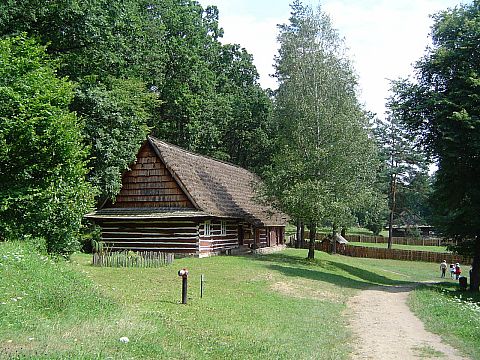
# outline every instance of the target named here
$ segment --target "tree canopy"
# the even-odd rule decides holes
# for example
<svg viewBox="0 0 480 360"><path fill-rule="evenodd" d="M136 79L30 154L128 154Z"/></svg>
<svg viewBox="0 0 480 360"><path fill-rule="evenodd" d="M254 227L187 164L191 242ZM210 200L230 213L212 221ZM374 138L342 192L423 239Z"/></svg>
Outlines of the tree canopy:
<svg viewBox="0 0 480 360"><path fill-rule="evenodd" d="M279 82L279 87L275 94L274 118L278 136L277 147L272 167L267 177L269 192L279 199L279 206L296 219L300 219L309 225L311 233L315 233L316 225L330 224L335 234L337 227L350 225L354 220L354 214L372 195L372 185L375 175L376 149L368 134L368 120L356 97L356 78L345 52L342 40L332 26L328 17L320 8L316 11L296 0L293 4L289 24L281 25L278 39L281 45L276 62L276 76ZM313 258L313 247L308 255Z"/></svg>
<svg viewBox="0 0 480 360"><path fill-rule="evenodd" d="M389 111L387 118L383 120L377 120L373 131L379 148L382 161L382 166L379 173L380 183L383 183L384 193L388 194L388 206L389 210L388 221L389 234L388 243L388 249L392 246L393 225L412 227L419 225L424 225L428 214L428 201L429 189L428 164L424 153L414 141L404 123L395 115L393 111Z"/></svg>
<svg viewBox="0 0 480 360"><path fill-rule="evenodd" d="M45 48L22 36L0 40L0 238L25 238L32 237L43 238L48 251L67 254L78 248L78 234L83 216L92 205L94 191L85 178L87 172L86 161L88 150L83 144L80 121L68 108L73 96L73 86L71 82L56 76L53 62L49 60L45 52Z"/></svg>
<svg viewBox="0 0 480 360"><path fill-rule="evenodd" d="M402 80L396 82L394 110L417 134L419 140L438 161L438 170L435 178L433 200L437 228L445 235L460 242L457 250L474 256L472 279L472 287L478 290L480 275L480 200L480 170L479 166L480 152L480 98L479 93L480 79L479 75L480 63L480 1L474 1L470 4L462 5L439 13L434 16L435 21L431 31L432 45L426 52L425 56L416 63L417 74L414 81Z"/></svg>
<svg viewBox="0 0 480 360"><path fill-rule="evenodd" d="M114 198L119 189L120 175L133 160L136 151L148 132L182 147L231 162L258 171L269 162L271 150L271 100L258 83L258 74L247 51L238 45L223 44L219 41L224 32L218 25L219 13L216 7L203 8L197 1L151 0L122 0L113 2L104 0L43 2L38 0L13 0L0 4L0 36L9 36L23 32L36 38L47 47L48 54L58 61L58 73L79 84L75 90L75 98L69 107L80 115L85 123L85 138L92 150L90 166L93 170L90 178L100 189L100 197Z"/></svg>

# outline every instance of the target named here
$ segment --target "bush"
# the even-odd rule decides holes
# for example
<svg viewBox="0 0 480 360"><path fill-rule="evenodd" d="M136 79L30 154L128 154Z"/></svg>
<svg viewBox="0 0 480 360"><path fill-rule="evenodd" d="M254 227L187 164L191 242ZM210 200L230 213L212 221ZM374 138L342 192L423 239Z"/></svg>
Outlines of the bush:
<svg viewBox="0 0 480 360"><path fill-rule="evenodd" d="M73 85L69 81L56 77L54 64L48 59L44 47L40 46L33 40L20 36L0 40L0 238L43 238L46 242L46 248L50 253L69 254L79 248L78 234L83 216L93 204L94 191L91 186L85 179L87 172L86 164L87 150L83 144L80 122L74 113L69 112L68 108L73 96Z"/></svg>

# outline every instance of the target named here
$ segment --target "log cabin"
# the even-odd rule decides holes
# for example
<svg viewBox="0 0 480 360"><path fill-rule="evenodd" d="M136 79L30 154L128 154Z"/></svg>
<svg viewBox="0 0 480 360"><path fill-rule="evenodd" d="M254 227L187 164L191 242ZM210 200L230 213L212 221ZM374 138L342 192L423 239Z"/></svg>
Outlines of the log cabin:
<svg viewBox="0 0 480 360"><path fill-rule="evenodd" d="M135 162L122 177L122 188L115 201L106 203L98 210L86 216L100 226L102 242L111 250L137 250L160 251L187 254L202 257L227 252L240 247L256 248L277 246L285 244L285 226L288 219L286 215L259 201L254 191L261 182L257 176L243 168L229 163L202 156L149 136L140 149Z"/></svg>

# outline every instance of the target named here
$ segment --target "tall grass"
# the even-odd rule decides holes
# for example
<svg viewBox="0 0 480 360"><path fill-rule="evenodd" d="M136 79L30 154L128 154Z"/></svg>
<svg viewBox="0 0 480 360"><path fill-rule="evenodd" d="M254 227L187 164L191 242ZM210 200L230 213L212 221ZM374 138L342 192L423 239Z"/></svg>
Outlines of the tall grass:
<svg viewBox="0 0 480 360"><path fill-rule="evenodd" d="M64 260L54 260L47 256L38 253L33 247L23 243L8 242L0 244L0 358L9 356L21 349L25 356L29 355L31 349L33 358L38 357L51 345L58 346L63 342L61 346L68 349L68 339L73 343L75 338L70 339L70 334L75 335L71 328L78 328L90 321L105 317L116 308L115 304L100 292L97 285L83 274L72 270L66 265Z"/></svg>

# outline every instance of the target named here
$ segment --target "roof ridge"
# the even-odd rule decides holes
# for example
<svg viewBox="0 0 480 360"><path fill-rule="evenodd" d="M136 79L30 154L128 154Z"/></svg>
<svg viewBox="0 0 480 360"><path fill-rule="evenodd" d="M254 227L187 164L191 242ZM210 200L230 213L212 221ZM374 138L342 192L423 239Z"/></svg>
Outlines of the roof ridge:
<svg viewBox="0 0 480 360"><path fill-rule="evenodd" d="M190 150L185 149L177 145L172 144L163 140L161 140L157 138L152 135L147 135L149 136L147 137L156 142L159 142L178 150L194 156L203 158L221 163L227 165L237 168L250 173L254 175L255 177L259 177L258 175L247 169L238 165L224 160L220 160L207 155L196 153Z"/></svg>
<svg viewBox="0 0 480 360"><path fill-rule="evenodd" d="M283 225L287 216L268 204L262 204L254 199L256 191L257 184L261 184L261 178L257 175L241 166L207 156L198 154L161 140L149 134L147 140L165 166L196 208L215 216L222 216L240 218L255 225L276 224Z"/></svg>

